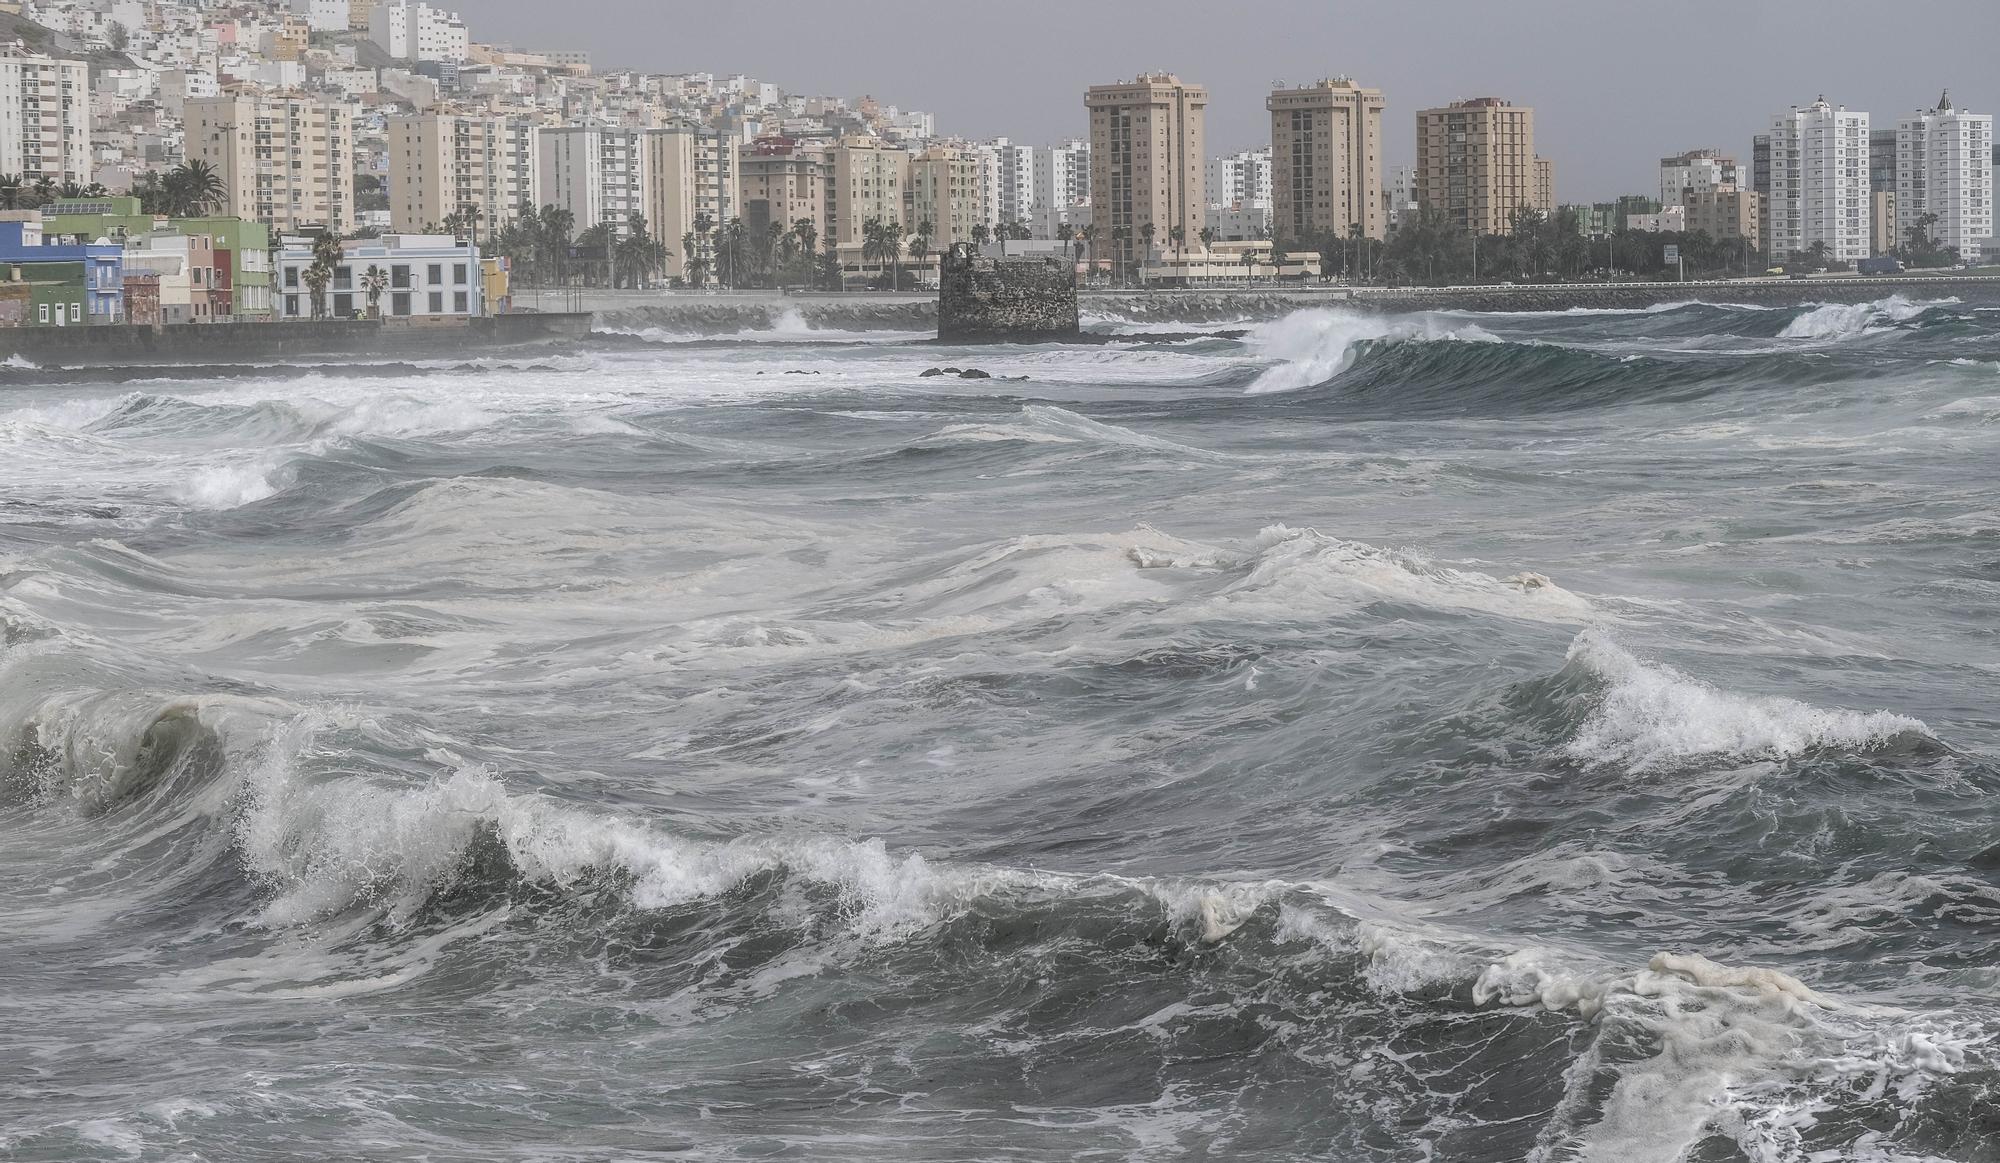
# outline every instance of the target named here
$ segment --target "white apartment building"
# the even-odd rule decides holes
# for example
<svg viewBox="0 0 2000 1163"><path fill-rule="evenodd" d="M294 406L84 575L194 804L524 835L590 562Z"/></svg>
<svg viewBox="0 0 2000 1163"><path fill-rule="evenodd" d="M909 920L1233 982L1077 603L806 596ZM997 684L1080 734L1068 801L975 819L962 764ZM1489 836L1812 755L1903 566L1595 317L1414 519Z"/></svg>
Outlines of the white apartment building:
<svg viewBox="0 0 2000 1163"><path fill-rule="evenodd" d="M348 30L349 12L350 6L348 0L290 0L289 10L305 19L309 28L315 32L344 32Z"/></svg>
<svg viewBox="0 0 2000 1163"><path fill-rule="evenodd" d="M1721 155L1718 150L1693 150L1673 157L1662 158L1660 162L1660 202L1663 207L1681 205L1686 190L1692 189L1698 194L1710 194L1725 188L1742 188L1739 166L1735 159Z"/></svg>
<svg viewBox="0 0 2000 1163"><path fill-rule="evenodd" d="M1911 229L1923 215L1936 215L1937 221L1928 228L1938 247L1955 248L1962 258L1977 259L1985 242L1994 236L1993 115L1964 112L1953 107L1948 90L1935 108L1898 122L1896 148L1896 245L1905 245Z"/></svg>
<svg viewBox="0 0 2000 1163"><path fill-rule="evenodd" d="M87 63L0 48L0 172L18 174L30 182L43 175L56 182L90 182L90 118Z"/></svg>
<svg viewBox="0 0 2000 1163"><path fill-rule="evenodd" d="M1035 211L1035 148L1015 143L1002 136L989 144L995 160L993 186L987 194L997 221L1004 223L1032 223Z"/></svg>
<svg viewBox="0 0 2000 1163"><path fill-rule="evenodd" d="M388 282L374 308L383 317L438 316L477 317L486 314L480 249L447 235L389 234L375 239L342 242L342 256L329 281L323 306L327 318L349 318L368 313L367 271L379 267ZM309 237L285 237L275 273L282 318L312 318L314 308L305 274L315 261Z"/></svg>
<svg viewBox="0 0 2000 1163"><path fill-rule="evenodd" d="M421 3L381 3L369 15L370 39L388 55L400 60L463 63L470 58L469 33L459 16Z"/></svg>
<svg viewBox="0 0 2000 1163"><path fill-rule="evenodd" d="M1030 223L1039 238L1054 238L1060 225L1067 224L1072 232L1090 223L1090 147L1087 140L1071 139L1056 146L1036 151L1034 181L1034 217Z"/></svg>
<svg viewBox="0 0 2000 1163"><path fill-rule="evenodd" d="M1869 114L1833 107L1822 97L1810 105L1773 116L1771 127L1767 247L1773 260L1779 262L1823 242L1831 259L1853 262L1870 254Z"/></svg>
<svg viewBox="0 0 2000 1163"><path fill-rule="evenodd" d="M1272 150L1267 147L1208 159L1205 169L1206 203L1211 206L1222 207L1233 205L1268 207L1273 199Z"/></svg>
<svg viewBox="0 0 2000 1163"><path fill-rule="evenodd" d="M647 214L645 130L587 126L542 128L539 132L537 175L543 201L568 211L573 217L575 231L580 232L608 221L622 237L632 216Z"/></svg>
<svg viewBox="0 0 2000 1163"><path fill-rule="evenodd" d="M1412 167L1402 166L1390 171L1384 183L1385 213L1384 218L1388 228L1393 231L1407 219L1413 219L1417 214L1417 203L1415 193L1415 172Z"/></svg>

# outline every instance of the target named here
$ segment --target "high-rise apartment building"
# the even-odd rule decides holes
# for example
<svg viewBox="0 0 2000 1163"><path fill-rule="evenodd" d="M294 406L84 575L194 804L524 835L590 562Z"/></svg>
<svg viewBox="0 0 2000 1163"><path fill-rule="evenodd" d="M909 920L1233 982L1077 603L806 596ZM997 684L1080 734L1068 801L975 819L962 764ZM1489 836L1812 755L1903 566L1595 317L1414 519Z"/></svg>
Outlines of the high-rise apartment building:
<svg viewBox="0 0 2000 1163"><path fill-rule="evenodd" d="M1035 196L1036 215L1032 224L1038 237L1049 238L1068 236L1090 223L1090 148L1087 141L1073 139L1052 147L1036 151Z"/></svg>
<svg viewBox="0 0 2000 1163"><path fill-rule="evenodd" d="M1708 192L1721 188L1736 188L1744 185L1737 160L1712 149L1702 149L1660 159L1660 200L1663 206L1682 203L1686 191Z"/></svg>
<svg viewBox="0 0 2000 1163"><path fill-rule="evenodd" d="M346 233L353 227L353 107L345 103L321 100L294 93L256 93L240 90L218 97L185 102L185 156L213 166L227 193L227 214L266 223L282 232L312 225Z"/></svg>
<svg viewBox="0 0 2000 1163"><path fill-rule="evenodd" d="M1414 189L1414 172L1411 167L1403 166L1392 170L1385 181L1384 201L1385 207L1385 221L1392 231L1414 215L1416 205Z"/></svg>
<svg viewBox="0 0 2000 1163"><path fill-rule="evenodd" d="M1462 230L1484 234L1497 234L1509 231L1519 210L1541 208L1534 144L1534 110L1492 97L1481 97L1417 113L1416 201L1433 208ZM1552 187L1552 166L1545 176Z"/></svg>
<svg viewBox="0 0 2000 1163"><path fill-rule="evenodd" d="M1993 179L1993 115L1975 114L1954 107L1947 91L1936 107L1900 121L1897 130L1896 216L1898 242L1906 241L1922 219L1932 216L1937 220L1926 228L1937 247L1956 249L1961 256L1978 257L1983 242L1994 236Z"/></svg>
<svg viewBox="0 0 2000 1163"><path fill-rule="evenodd" d="M932 247L941 251L957 242L971 242L973 226L988 222L990 213L985 203L982 156L977 150L936 144L915 155L911 162L906 222L911 230L924 223L930 223Z"/></svg>
<svg viewBox="0 0 2000 1163"><path fill-rule="evenodd" d="M827 186L827 219L837 246L858 247L865 241L864 227L871 219L902 222L909 188L911 159L909 153L874 136L857 136L841 139L830 152L830 175ZM916 222L906 222L906 230L914 231Z"/></svg>
<svg viewBox="0 0 2000 1163"><path fill-rule="evenodd" d="M1556 208L1556 184L1554 160L1538 155L1533 158L1533 188L1532 203L1534 208L1545 214L1552 214Z"/></svg>
<svg viewBox="0 0 2000 1163"><path fill-rule="evenodd" d="M1004 223L1030 223L1035 214L1035 149L1031 146L1016 144L1005 138L999 138L989 144L993 153L995 182L988 198L993 202L992 211L997 221Z"/></svg>
<svg viewBox="0 0 2000 1163"><path fill-rule="evenodd" d="M1099 256L1130 261L1143 253L1149 226L1154 248L1168 247L1177 229L1194 246L1204 223L1204 120L1208 94L1202 86L1182 83L1173 73L1142 74L1133 81L1090 87L1085 98L1091 130L1093 248Z"/></svg>
<svg viewBox="0 0 2000 1163"><path fill-rule="evenodd" d="M828 156L823 145L778 136L761 138L741 148L739 156L741 215L752 239L763 239L772 224L789 231L799 219L809 219L822 239L833 233L827 213L827 186L831 175Z"/></svg>
<svg viewBox="0 0 2000 1163"><path fill-rule="evenodd" d="M1357 227L1367 238L1385 237L1382 172L1382 122L1385 103L1381 90L1360 87L1343 76L1296 88L1272 90L1266 102L1270 114L1273 228L1290 240L1302 244L1332 236L1347 238Z"/></svg>
<svg viewBox="0 0 2000 1163"><path fill-rule="evenodd" d="M0 173L15 174L30 182L44 176L56 182L90 182L90 98L87 62L54 58L11 47L0 50Z"/></svg>
<svg viewBox="0 0 2000 1163"><path fill-rule="evenodd" d="M1848 262L1869 256L1871 203L1868 181L1869 149L1869 114L1832 107L1823 97L1812 104L1775 115L1770 126L1771 192L1767 213L1766 246L1775 262L1824 242L1829 259Z"/></svg>
<svg viewBox="0 0 2000 1163"><path fill-rule="evenodd" d="M483 239L515 220L523 206L537 206L537 192L532 182L534 131L521 122L495 115L432 112L391 118L386 126L390 173L389 190L392 227L398 233L424 233L469 210L477 213L471 227Z"/></svg>
<svg viewBox="0 0 2000 1163"><path fill-rule="evenodd" d="M679 125L643 130L640 135L642 204L649 232L669 247L667 274L673 278L686 275L686 257L681 239L694 229L698 217L715 225L740 215L739 184L739 155L735 138L725 132L685 123Z"/></svg>
<svg viewBox="0 0 2000 1163"><path fill-rule="evenodd" d="M1232 206L1269 207L1273 198L1272 153L1270 146L1211 158L1206 161L1204 183L1206 205L1219 208Z"/></svg>
<svg viewBox="0 0 2000 1163"><path fill-rule="evenodd" d="M608 221L619 236L624 236L633 215L646 213L644 130L594 126L545 127L539 130L537 172L543 201L570 213L575 231L580 232Z"/></svg>

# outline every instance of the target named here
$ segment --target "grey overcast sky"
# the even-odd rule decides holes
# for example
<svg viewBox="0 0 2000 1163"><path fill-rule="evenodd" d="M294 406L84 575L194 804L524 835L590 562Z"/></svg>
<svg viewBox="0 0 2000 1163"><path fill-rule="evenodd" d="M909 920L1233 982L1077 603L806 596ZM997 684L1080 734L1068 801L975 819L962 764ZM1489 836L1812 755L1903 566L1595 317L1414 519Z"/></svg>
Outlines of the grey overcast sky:
<svg viewBox="0 0 2000 1163"><path fill-rule="evenodd" d="M1341 73L1386 92L1389 163L1411 160L1415 111L1461 97L1493 95L1536 107L1538 152L1556 159L1559 199L1584 202L1657 188L1657 158L1689 148L1721 146L1747 161L1750 140L1772 113L1817 97L1872 113L1878 126L1935 101L1947 85L1961 108L1994 113L2000 98L2000 0L1496 0L1003 0L561 0L432 0L461 9L476 39L526 47L587 49L600 67L749 74L796 92L859 97L934 112L942 133L1043 143L1084 132L1083 88L1161 69L1209 87L1207 130L1210 154L1263 145L1269 138L1263 99L1275 79L1299 82Z"/></svg>

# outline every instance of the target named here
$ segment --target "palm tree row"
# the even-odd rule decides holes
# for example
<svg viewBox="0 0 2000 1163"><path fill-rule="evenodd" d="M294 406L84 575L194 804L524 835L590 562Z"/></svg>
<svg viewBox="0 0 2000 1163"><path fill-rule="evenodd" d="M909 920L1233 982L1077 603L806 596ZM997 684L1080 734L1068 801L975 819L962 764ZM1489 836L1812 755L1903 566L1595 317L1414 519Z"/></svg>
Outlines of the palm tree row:
<svg viewBox="0 0 2000 1163"><path fill-rule="evenodd" d="M140 176L133 185L130 193L140 199L142 212L171 217L196 217L218 213L227 206L228 194L224 181L214 168L204 161L194 160L162 173L148 173Z"/></svg>

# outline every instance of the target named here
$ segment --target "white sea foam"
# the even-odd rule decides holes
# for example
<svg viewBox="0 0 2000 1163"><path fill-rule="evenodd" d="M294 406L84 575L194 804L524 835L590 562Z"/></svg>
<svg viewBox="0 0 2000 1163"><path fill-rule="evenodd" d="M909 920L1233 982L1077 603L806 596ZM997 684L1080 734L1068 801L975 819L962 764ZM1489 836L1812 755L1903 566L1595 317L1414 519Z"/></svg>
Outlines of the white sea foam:
<svg viewBox="0 0 2000 1163"><path fill-rule="evenodd" d="M276 469L269 459L260 457L249 461L199 467L192 470L175 491L177 498L194 507L219 510L239 507L272 496L280 487L273 479Z"/></svg>
<svg viewBox="0 0 2000 1163"><path fill-rule="evenodd" d="M1414 550L1385 548L1322 534L1313 529L1274 525L1260 531L1245 562L1246 570L1216 600L1236 614L1255 613L1292 620L1305 611L1346 609L1378 601L1402 602L1434 608L1477 611L1536 621L1577 623L1593 617L1591 603L1535 573L1504 580L1489 574L1440 565Z"/></svg>
<svg viewBox="0 0 2000 1163"><path fill-rule="evenodd" d="M1911 300L1901 295L1893 295L1888 298L1872 302L1855 304L1830 303L1821 305L1790 321L1779 334L1778 338L1793 340L1837 339L1880 331L1893 324L1909 320L1934 307L1958 302L1957 299L1931 300Z"/></svg>
<svg viewBox="0 0 2000 1163"><path fill-rule="evenodd" d="M1565 747L1578 760L1649 770L1716 755L1742 760L1790 758L1823 747L1862 749L1879 747L1901 736L1932 734L1922 721L1893 713L1820 709L1792 699L1733 694L1686 675L1666 665L1640 661L1597 628L1582 631L1570 646L1569 661L1586 667L1608 685L1601 702Z"/></svg>
<svg viewBox="0 0 2000 1163"><path fill-rule="evenodd" d="M1550 950L1528 949L1490 963L1473 984L1474 1003L1573 1011L1602 1030L1569 1075L1570 1093L1541 1137L1548 1155L1624 1163L1675 1163L1695 1143L1718 1132L1734 1137L1751 1159L1799 1159L1803 1131L1812 1127L1815 1113L1840 1105L1849 1092L1876 1099L1892 1088L1906 1105L1937 1080L1963 1070L1977 1034L1940 1021L1881 1011L1834 998L1775 968L1723 965L1697 953L1659 953L1638 973L1589 970ZM1608 1075L1612 1088L1593 1118L1585 1096Z"/></svg>
<svg viewBox="0 0 2000 1163"><path fill-rule="evenodd" d="M1361 344L1373 341L1463 341L1496 342L1498 338L1473 323L1448 324L1438 315L1389 316L1316 308L1300 311L1253 329L1244 341L1259 358L1276 361L1247 388L1249 395L1289 391L1322 384L1352 366Z"/></svg>

